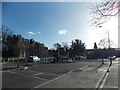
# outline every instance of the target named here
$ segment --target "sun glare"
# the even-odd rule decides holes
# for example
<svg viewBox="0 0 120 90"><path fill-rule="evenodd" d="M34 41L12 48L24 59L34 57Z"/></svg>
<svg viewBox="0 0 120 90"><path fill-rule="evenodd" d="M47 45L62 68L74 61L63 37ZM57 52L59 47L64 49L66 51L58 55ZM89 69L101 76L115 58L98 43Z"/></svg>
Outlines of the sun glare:
<svg viewBox="0 0 120 90"><path fill-rule="evenodd" d="M112 47L115 48L119 47L118 46L118 17L111 17L111 19L106 22L108 23L105 23L101 26L103 27L97 28L89 28L89 34L88 32L89 42L93 42L91 45L89 46L93 47L93 44L94 42L98 43L99 43L101 39L106 38L108 38L108 33L109 35L110 40L114 43L113 44Z"/></svg>

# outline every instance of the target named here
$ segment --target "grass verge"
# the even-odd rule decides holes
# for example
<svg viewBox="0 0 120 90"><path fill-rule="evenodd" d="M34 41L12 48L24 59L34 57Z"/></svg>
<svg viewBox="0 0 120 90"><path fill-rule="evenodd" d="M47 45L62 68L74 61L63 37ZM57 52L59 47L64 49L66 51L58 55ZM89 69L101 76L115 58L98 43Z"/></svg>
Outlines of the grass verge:
<svg viewBox="0 0 120 90"><path fill-rule="evenodd" d="M7 70L16 69L18 67L13 66L15 67L12 66L10 67L4 67L0 68L0 70Z"/></svg>

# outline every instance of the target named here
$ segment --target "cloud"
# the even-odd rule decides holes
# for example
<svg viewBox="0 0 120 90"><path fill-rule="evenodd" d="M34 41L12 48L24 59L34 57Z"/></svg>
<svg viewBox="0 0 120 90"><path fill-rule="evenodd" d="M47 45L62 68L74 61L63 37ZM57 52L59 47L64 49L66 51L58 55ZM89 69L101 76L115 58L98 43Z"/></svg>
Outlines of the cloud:
<svg viewBox="0 0 120 90"><path fill-rule="evenodd" d="M37 32L37 34L42 34L39 32Z"/></svg>
<svg viewBox="0 0 120 90"><path fill-rule="evenodd" d="M62 29L57 32L61 35L64 35L70 30Z"/></svg>
<svg viewBox="0 0 120 90"><path fill-rule="evenodd" d="M61 2L66 2L63 0L58 0Z"/></svg>
<svg viewBox="0 0 120 90"><path fill-rule="evenodd" d="M33 32L29 31L31 32L27 32L28 36L30 36L30 37L34 35L40 35L42 33L40 32Z"/></svg>
<svg viewBox="0 0 120 90"><path fill-rule="evenodd" d="M28 34L32 35L36 34L33 32L28 32Z"/></svg>

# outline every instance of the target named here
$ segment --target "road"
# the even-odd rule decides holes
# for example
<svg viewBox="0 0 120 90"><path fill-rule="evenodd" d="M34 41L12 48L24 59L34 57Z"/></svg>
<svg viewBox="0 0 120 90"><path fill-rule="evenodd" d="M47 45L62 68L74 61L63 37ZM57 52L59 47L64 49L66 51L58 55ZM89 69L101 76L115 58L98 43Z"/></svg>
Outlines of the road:
<svg viewBox="0 0 120 90"><path fill-rule="evenodd" d="M101 61L99 60L85 60L87 61L82 61L71 63L59 63L49 64L31 63L27 63L21 64L21 67L28 67L28 69L6 70L2 72L2 87L5 88L63 88L61 87L66 88L88 88L92 87L92 88L96 87L97 84L101 77L104 73L106 68L108 67L109 63L110 62L106 62L105 66L104 64L102 69L101 67L100 69ZM67 83L68 82L70 83Z"/></svg>
<svg viewBox="0 0 120 90"><path fill-rule="evenodd" d="M51 80L64 74L70 71L75 69L84 67L90 65L91 65L96 68L98 66L102 63L99 61L93 62L95 61L88 61L86 62L82 62L66 63L61 63L49 64L31 63L27 64L23 64L24 66L28 66L28 70L9 70L3 71L2 76L2 80L3 80L2 84L3 88L32 88L36 87L36 86L49 81L50 80Z"/></svg>

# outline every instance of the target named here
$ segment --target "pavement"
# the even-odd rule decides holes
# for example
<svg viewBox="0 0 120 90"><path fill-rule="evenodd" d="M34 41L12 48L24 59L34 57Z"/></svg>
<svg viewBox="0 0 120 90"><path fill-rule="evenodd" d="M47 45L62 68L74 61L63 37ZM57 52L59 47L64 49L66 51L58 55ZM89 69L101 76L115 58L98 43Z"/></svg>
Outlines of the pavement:
<svg viewBox="0 0 120 90"><path fill-rule="evenodd" d="M31 88L34 90L34 89L43 88L94 88L97 90L100 88L118 88L118 65L119 67L118 61L113 61L113 63L111 67L109 68L109 64L111 64L107 61L105 61L105 64L101 64L101 62L100 61L96 61L92 60L94 61L87 61L79 62L64 64L65 63L61 64L40 64L36 63L32 64L33 63L23 64L21 67L24 69L16 70L9 70L3 71L3 88ZM107 73L108 68L111 70L108 72ZM26 70L23 68L28 67Z"/></svg>
<svg viewBox="0 0 120 90"><path fill-rule="evenodd" d="M107 81L104 81L103 85L104 84L103 88L115 88L113 89L117 88L115 89L119 88L119 81L118 77L120 73L118 71L118 67L120 64L119 65L118 61L113 61L113 63L111 67L110 68L110 72L108 72L106 76L108 78L104 79Z"/></svg>

